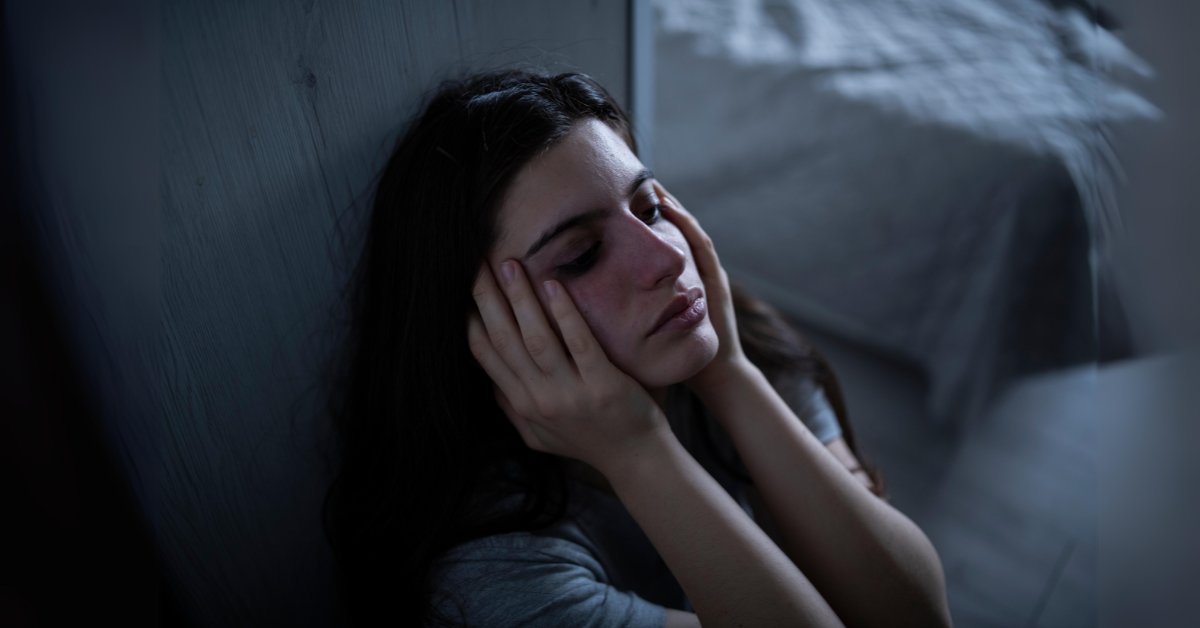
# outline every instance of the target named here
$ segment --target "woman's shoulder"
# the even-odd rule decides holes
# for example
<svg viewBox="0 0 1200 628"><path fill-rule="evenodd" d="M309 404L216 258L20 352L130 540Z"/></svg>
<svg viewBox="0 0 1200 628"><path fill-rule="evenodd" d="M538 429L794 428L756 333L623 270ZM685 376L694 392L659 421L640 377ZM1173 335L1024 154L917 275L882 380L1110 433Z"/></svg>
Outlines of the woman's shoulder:
<svg viewBox="0 0 1200 628"><path fill-rule="evenodd" d="M438 560L433 573L434 604L442 611L459 617L468 625L601 625L657 626L662 624L664 610L629 591L620 591L609 584L602 566L589 549L578 542L559 536L529 532L512 532L473 539L453 547Z"/></svg>
<svg viewBox="0 0 1200 628"><path fill-rule="evenodd" d="M577 563L590 569L599 565L589 549L577 540L558 535L525 531L518 531L476 538L459 544L446 551L437 561L442 568L461 563L477 563L486 561L541 562L560 562L565 561Z"/></svg>

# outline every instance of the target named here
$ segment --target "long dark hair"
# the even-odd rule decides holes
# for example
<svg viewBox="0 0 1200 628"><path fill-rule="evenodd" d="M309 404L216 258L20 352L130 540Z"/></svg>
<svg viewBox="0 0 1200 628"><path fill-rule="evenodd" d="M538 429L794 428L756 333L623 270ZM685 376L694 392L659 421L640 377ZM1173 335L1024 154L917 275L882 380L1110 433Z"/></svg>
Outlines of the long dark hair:
<svg viewBox="0 0 1200 628"><path fill-rule="evenodd" d="M496 235L496 206L521 166L566 136L576 122L594 117L608 125L638 153L628 116L602 86L586 75L573 73L545 76L522 70L503 70L442 83L404 133L379 179L362 253L349 290L350 327L329 404L337 441L338 471L326 497L323 520L337 562L340 594L352 622L402 619L424 623L445 623L434 611L429 575L434 562L447 549L473 538L545 527L565 516L566 478L561 458L528 448L497 406L488 377L473 359L467 344L466 317L472 310L471 285ZM756 336L743 333L748 353L789 360L803 353L803 344L757 351ZM525 496L517 509L495 509L498 499L519 492ZM760 337L771 343L778 334L764 329ZM850 443L849 425L839 418Z"/></svg>

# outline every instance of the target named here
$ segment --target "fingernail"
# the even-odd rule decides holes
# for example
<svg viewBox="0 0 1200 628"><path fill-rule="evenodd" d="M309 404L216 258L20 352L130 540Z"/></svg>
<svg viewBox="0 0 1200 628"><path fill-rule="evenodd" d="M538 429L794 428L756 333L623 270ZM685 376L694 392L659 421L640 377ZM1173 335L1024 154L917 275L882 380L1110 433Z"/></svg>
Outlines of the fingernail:
<svg viewBox="0 0 1200 628"><path fill-rule="evenodd" d="M545 281L543 284L544 289L549 298L553 298L557 297L558 291L558 284L553 281Z"/></svg>
<svg viewBox="0 0 1200 628"><path fill-rule="evenodd" d="M515 274L515 263L510 261L506 261L502 263L500 268L502 277L505 283L508 284L512 282Z"/></svg>

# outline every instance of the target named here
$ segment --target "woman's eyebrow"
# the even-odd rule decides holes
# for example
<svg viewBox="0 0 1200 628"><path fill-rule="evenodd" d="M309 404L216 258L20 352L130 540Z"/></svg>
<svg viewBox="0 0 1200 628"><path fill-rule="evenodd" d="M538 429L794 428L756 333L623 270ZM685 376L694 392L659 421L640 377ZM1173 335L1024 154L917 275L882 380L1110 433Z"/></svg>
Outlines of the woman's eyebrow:
<svg viewBox="0 0 1200 628"><path fill-rule="evenodd" d="M607 210L601 209L593 209L565 219L544 232L529 248L522 261L526 261L559 235L568 230L602 220L608 214ZM627 189L626 197L631 198L646 181L654 177L653 173L649 169L643 168L636 175Z"/></svg>

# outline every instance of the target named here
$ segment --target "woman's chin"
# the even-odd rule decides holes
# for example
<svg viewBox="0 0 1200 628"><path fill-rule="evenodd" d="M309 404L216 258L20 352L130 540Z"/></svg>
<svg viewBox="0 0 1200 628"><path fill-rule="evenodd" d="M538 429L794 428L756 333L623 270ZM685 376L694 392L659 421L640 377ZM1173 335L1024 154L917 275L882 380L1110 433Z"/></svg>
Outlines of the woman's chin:
<svg viewBox="0 0 1200 628"><path fill-rule="evenodd" d="M719 347L719 339L710 322L706 319L677 342L672 344L669 351L660 351L650 359L641 361L640 365L646 365L641 369L643 377L636 377L647 389L659 388L683 382L696 375L710 363L716 355Z"/></svg>

